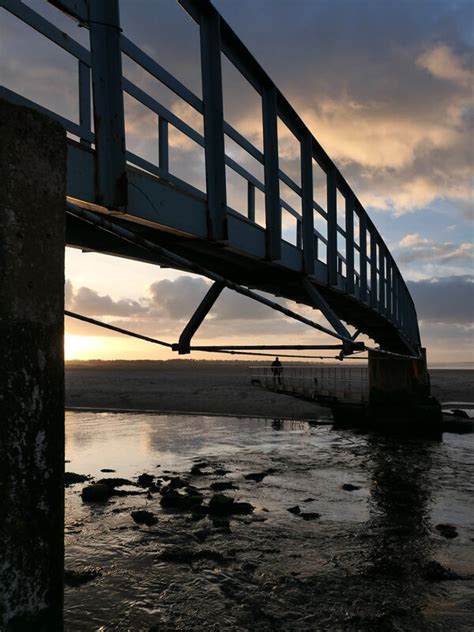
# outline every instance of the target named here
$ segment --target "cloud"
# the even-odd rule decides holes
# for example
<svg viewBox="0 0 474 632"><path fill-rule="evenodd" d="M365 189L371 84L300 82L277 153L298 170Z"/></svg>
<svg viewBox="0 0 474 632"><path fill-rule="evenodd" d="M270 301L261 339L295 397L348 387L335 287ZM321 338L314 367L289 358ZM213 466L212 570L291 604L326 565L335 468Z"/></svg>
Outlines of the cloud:
<svg viewBox="0 0 474 632"><path fill-rule="evenodd" d="M147 307L132 299L121 299L117 301L113 300L109 295L100 295L93 290L87 287L81 287L74 292L69 280L68 283L68 298L67 303L71 311L75 311L82 314L94 316L101 315L105 315L126 317L146 313Z"/></svg>
<svg viewBox="0 0 474 632"><path fill-rule="evenodd" d="M400 252L397 256L398 261L405 263L411 263L415 261L433 261L443 263L466 262L470 262L474 261L474 247L472 243L465 243L457 244L450 242L436 242L433 240L421 237L418 233L408 234L399 241Z"/></svg>
<svg viewBox="0 0 474 632"><path fill-rule="evenodd" d="M424 52L416 61L419 66L425 69L436 78L453 82L466 87L472 87L473 76L469 69L465 67L463 61L446 45L441 44Z"/></svg>
<svg viewBox="0 0 474 632"><path fill-rule="evenodd" d="M467 326L472 325L474 318L474 275L465 275L427 279L420 281L408 281L407 284L415 303L419 319L425 321L448 324L455 324Z"/></svg>

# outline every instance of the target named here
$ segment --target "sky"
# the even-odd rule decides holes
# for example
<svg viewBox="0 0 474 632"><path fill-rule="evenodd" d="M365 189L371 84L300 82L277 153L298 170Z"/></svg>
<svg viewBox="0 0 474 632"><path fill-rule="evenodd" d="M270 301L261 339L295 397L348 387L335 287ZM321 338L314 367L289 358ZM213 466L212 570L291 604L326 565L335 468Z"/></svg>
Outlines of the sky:
<svg viewBox="0 0 474 632"><path fill-rule="evenodd" d="M415 300L423 343L431 362L474 362L473 326L474 300L473 240L474 6L471 0L237 0L213 0L216 7L261 64L341 170L373 220L395 258ZM209 285L207 280L168 269L68 248L66 252L66 306L72 310L158 338L175 341ZM77 68L75 60L0 9L0 83L76 121L78 117L77 94ZM201 97L200 58L198 28L175 0L120 0L123 33ZM269 344L277 342L315 344L329 341L313 330L225 290L194 340L200 344ZM165 358L172 354L154 345L103 332L92 326L66 319L66 359ZM223 61L224 111L226 120L258 147L262 147L261 119L258 96L224 57ZM127 148L155 163L158 156L156 117L128 96L125 101ZM205 184L201 149L177 132L170 132L171 171L201 189ZM202 117L127 59L123 61L124 74L151 93L184 120L202 132ZM88 47L88 32L42 0L26 0L27 4ZM296 141L283 125L279 130L279 163L290 175L298 172ZM239 211L247 200L243 180L228 173L228 204ZM258 177L261 170L228 140L225 150ZM283 217L285 238L294 242L294 230L288 217ZM308 307L301 312L324 324L324 319ZM290 204L298 204L282 186L282 193ZM257 220L261 221L262 201L257 199Z"/></svg>

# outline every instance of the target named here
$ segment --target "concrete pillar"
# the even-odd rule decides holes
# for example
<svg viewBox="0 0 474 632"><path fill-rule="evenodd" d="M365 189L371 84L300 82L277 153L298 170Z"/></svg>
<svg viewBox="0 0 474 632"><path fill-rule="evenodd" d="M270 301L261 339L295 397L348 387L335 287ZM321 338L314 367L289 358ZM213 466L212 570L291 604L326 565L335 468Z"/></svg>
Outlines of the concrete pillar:
<svg viewBox="0 0 474 632"><path fill-rule="evenodd" d="M430 382L426 359L426 350L422 348L422 357L418 359L400 358L383 354L373 351L369 351L369 409L372 417L382 420L395 420L399 423L407 421L436 422L442 421L439 403L430 396Z"/></svg>
<svg viewBox="0 0 474 632"><path fill-rule="evenodd" d="M421 359L408 359L382 354L375 351L369 351L369 394L371 403L402 403L425 400L430 394L429 377L427 369L425 349Z"/></svg>
<svg viewBox="0 0 474 632"><path fill-rule="evenodd" d="M17 630L54 631L62 629L63 578L64 555L63 540L64 508L63 474L64 466L64 366L63 355L64 233L66 173L66 135L62 128L48 118L33 111L0 100L0 334L2 358L0 364L0 630Z"/></svg>

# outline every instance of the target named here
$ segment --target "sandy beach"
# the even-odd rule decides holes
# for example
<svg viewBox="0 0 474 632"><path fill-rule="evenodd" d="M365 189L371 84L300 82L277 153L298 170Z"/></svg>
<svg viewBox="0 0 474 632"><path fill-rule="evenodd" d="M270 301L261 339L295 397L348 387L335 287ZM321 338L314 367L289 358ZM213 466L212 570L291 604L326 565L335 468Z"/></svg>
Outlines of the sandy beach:
<svg viewBox="0 0 474 632"><path fill-rule="evenodd" d="M251 384L251 363L239 362L213 362L180 360L158 362L148 361L124 362L93 362L72 363L66 365L66 407L79 407L134 409L149 409L163 412L208 413L306 419L328 414L328 410L313 403L262 389ZM432 369L431 373L432 393L441 403L451 401L470 401L474 399L473 372L469 370Z"/></svg>

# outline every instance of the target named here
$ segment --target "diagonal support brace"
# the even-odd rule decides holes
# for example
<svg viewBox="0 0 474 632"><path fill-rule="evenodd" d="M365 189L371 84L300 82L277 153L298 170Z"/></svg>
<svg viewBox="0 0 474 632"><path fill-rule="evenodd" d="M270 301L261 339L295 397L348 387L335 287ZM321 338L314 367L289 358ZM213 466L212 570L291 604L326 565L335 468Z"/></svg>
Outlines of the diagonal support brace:
<svg viewBox="0 0 474 632"><path fill-rule="evenodd" d="M309 279L303 279L303 285L312 302L313 306L317 309L320 310L336 332L343 337L351 339L351 335L338 317L317 289ZM353 346L350 342L343 341L343 355L350 355L358 344L356 342Z"/></svg>
<svg viewBox="0 0 474 632"><path fill-rule="evenodd" d="M173 350L177 350L179 354L189 354L191 339L211 309L223 290L226 286L225 281L216 281L210 288L199 305L181 334L178 343L173 345Z"/></svg>

